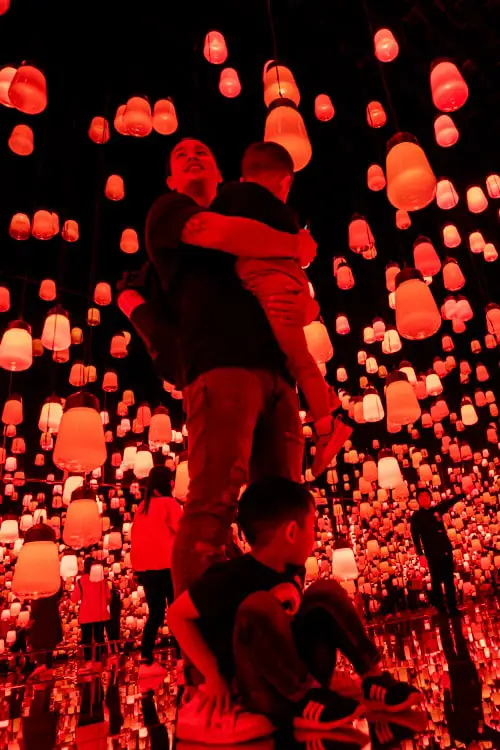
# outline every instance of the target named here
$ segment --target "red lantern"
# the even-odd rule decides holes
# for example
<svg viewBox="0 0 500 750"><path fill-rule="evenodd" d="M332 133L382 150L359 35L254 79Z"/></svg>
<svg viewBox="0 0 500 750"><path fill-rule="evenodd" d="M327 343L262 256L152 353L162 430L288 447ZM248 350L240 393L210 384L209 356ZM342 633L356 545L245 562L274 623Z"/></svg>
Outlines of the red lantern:
<svg viewBox="0 0 500 750"><path fill-rule="evenodd" d="M336 277L338 288L344 290L348 290L354 287L355 282L354 277L350 268L345 261L338 264L336 273Z"/></svg>
<svg viewBox="0 0 500 750"><path fill-rule="evenodd" d="M424 237L420 237L415 240L413 253L415 266L424 276L431 277L436 275L441 270L441 262L430 240Z"/></svg>
<svg viewBox="0 0 500 750"><path fill-rule="evenodd" d="M16 154L22 156L27 156L32 154L34 149L34 137L32 129L28 126L23 124L20 124L15 126L9 138L8 144L10 149Z"/></svg>
<svg viewBox="0 0 500 750"><path fill-rule="evenodd" d="M9 228L9 233L12 238L19 240L24 240L28 239L31 233L31 226L29 217L25 214L21 213L17 213L12 217Z"/></svg>
<svg viewBox="0 0 500 750"><path fill-rule="evenodd" d="M8 311L10 308L10 292L8 288L4 286L0 286L0 313Z"/></svg>
<svg viewBox="0 0 500 750"><path fill-rule="evenodd" d="M144 137L150 134L152 130L152 121L151 108L148 101L144 98L138 97L131 97L128 101L123 114L123 124L126 129L128 134L135 137Z"/></svg>
<svg viewBox="0 0 500 750"><path fill-rule="evenodd" d="M105 392L116 392L118 389L118 377L115 371L109 370L104 374L102 387Z"/></svg>
<svg viewBox="0 0 500 750"><path fill-rule="evenodd" d="M89 136L92 141L98 144L103 144L108 142L110 138L110 131L109 124L106 118L97 116L92 119L89 129Z"/></svg>
<svg viewBox="0 0 500 750"><path fill-rule="evenodd" d="M473 186L467 189L467 203L469 211L473 213L480 213L484 211L488 206L488 202L486 197L481 187L477 186Z"/></svg>
<svg viewBox="0 0 500 750"><path fill-rule="evenodd" d="M32 344L31 329L29 325L23 321L18 320L11 322L3 335L0 344L0 366L7 370L17 372L26 370L32 365Z"/></svg>
<svg viewBox="0 0 500 750"><path fill-rule="evenodd" d="M27 114L39 114L47 107L47 90L45 77L41 71L29 65L21 65L16 72L11 83L8 94L11 104L19 110Z"/></svg>
<svg viewBox="0 0 500 750"><path fill-rule="evenodd" d="M468 97L468 88L466 83L458 69L454 63L450 61L437 61L432 65L430 79L433 101L436 108L443 112L449 112L456 111L464 105Z"/></svg>
<svg viewBox="0 0 500 750"><path fill-rule="evenodd" d="M100 282L95 286L94 297L94 302L99 305L106 306L110 304L112 300L112 293L110 284L106 282Z"/></svg>
<svg viewBox="0 0 500 750"><path fill-rule="evenodd" d="M386 183L385 176L383 170L381 166L376 164L372 164L368 169L367 176L367 184L369 189L373 191L380 191L385 187Z"/></svg>
<svg viewBox="0 0 500 750"><path fill-rule="evenodd" d="M0 15L3 15L9 10L10 6L10 0L0 0Z"/></svg>
<svg viewBox="0 0 500 750"><path fill-rule="evenodd" d="M14 107L9 97L9 90L13 79L16 73L16 68L8 66L0 69L0 103L5 106L9 108Z"/></svg>
<svg viewBox="0 0 500 750"><path fill-rule="evenodd" d="M61 305L58 305L51 309L45 321L41 339L45 348L55 352L62 352L67 350L71 344L71 337L69 317L67 312L63 309Z"/></svg>
<svg viewBox="0 0 500 750"><path fill-rule="evenodd" d="M395 284L396 277L401 270L397 263L392 263L387 265L385 271L386 287L389 292L394 292L396 287Z"/></svg>
<svg viewBox="0 0 500 750"><path fill-rule="evenodd" d="M486 262L492 262L496 261L498 257L498 253L494 244L492 243L486 243L484 250L484 258Z"/></svg>
<svg viewBox="0 0 500 750"><path fill-rule="evenodd" d="M382 104L377 101L371 101L367 106L367 121L370 127L374 128L378 128L382 127L386 124L387 120L387 116L384 109Z"/></svg>
<svg viewBox="0 0 500 750"><path fill-rule="evenodd" d="M334 117L335 111L333 104L330 97L326 94L319 94L315 100L315 116L319 121L326 122L330 120Z"/></svg>
<svg viewBox="0 0 500 750"><path fill-rule="evenodd" d="M469 236L469 242L470 248L472 253L478 254L484 252L484 250L486 243L483 236L480 232L476 231L477 232L472 232Z"/></svg>
<svg viewBox="0 0 500 750"><path fill-rule="evenodd" d="M500 198L500 176L495 174L490 174L486 179L486 185L489 196L493 199L497 199Z"/></svg>
<svg viewBox="0 0 500 750"><path fill-rule="evenodd" d="M461 237L456 226L452 224L448 224L443 229L443 241L447 248L453 248L459 246L461 242Z"/></svg>
<svg viewBox="0 0 500 750"><path fill-rule="evenodd" d="M408 229L411 225L411 219L407 211L403 209L398 209L396 213L396 225L398 229L403 230Z"/></svg>
<svg viewBox="0 0 500 750"><path fill-rule="evenodd" d="M33 219L32 232L33 237L42 240L46 240L51 239L54 235L54 223L53 216L49 211L43 210L39 210L35 212Z"/></svg>
<svg viewBox="0 0 500 750"><path fill-rule="evenodd" d="M60 425L53 456L54 464L60 468L77 473L89 472L102 466L106 459L106 449L103 428L99 413L99 403L96 397L89 393L80 392L72 395L67 399L65 409Z"/></svg>
<svg viewBox="0 0 500 750"><path fill-rule="evenodd" d="M437 144L444 148L453 146L459 140L459 132L452 119L449 115L439 115L436 119L434 123L435 136Z"/></svg>
<svg viewBox="0 0 500 750"><path fill-rule="evenodd" d="M375 240L366 219L356 214L355 214L350 222L348 232L349 236L348 240L350 249L356 253L363 253L372 250L375 246Z"/></svg>
<svg viewBox="0 0 500 750"><path fill-rule="evenodd" d="M390 202L394 207L411 211L419 210L425 207L433 200L436 190L436 179L425 154L414 137L407 133L398 133L390 139L387 148L386 167L387 189L387 195Z"/></svg>
<svg viewBox="0 0 500 750"><path fill-rule="evenodd" d="M178 124L176 112L174 104L170 99L165 100L159 100L155 103L153 111L153 117L152 121L154 130L160 134L165 135L173 134L178 129Z"/></svg>
<svg viewBox="0 0 500 750"><path fill-rule="evenodd" d="M398 332L405 338L412 340L418 340L428 338L439 330L441 323L441 316L429 289L423 280L419 271L415 269L405 269L399 273L396 279L396 324Z"/></svg>
<svg viewBox="0 0 500 750"><path fill-rule="evenodd" d="M453 208L458 204L459 198L457 193L451 181L447 179L442 179L437 182L436 197L436 202L439 208L446 210Z"/></svg>
<svg viewBox="0 0 500 750"><path fill-rule="evenodd" d="M384 28L377 31L374 36L375 55L379 61L386 63L391 62L396 58L399 52L399 46L392 32L388 29Z"/></svg>
<svg viewBox="0 0 500 750"><path fill-rule="evenodd" d="M64 222L62 232L62 238L67 242L74 242L78 241L79 237L79 228L78 223L74 220L69 219Z"/></svg>
<svg viewBox="0 0 500 750"><path fill-rule="evenodd" d="M350 331L350 327L348 319L344 314L338 314L336 320L336 330L337 334L342 335L347 335Z"/></svg>
<svg viewBox="0 0 500 750"><path fill-rule="evenodd" d="M279 99L270 105L265 125L264 141L270 141L275 142L282 146L288 151L294 162L294 171L301 171L309 162L312 155L312 149L302 117L296 108L286 104L282 104Z"/></svg>
<svg viewBox="0 0 500 750"><path fill-rule="evenodd" d="M443 280L445 288L450 291L458 291L465 285L465 278L456 260L452 258L447 258L443 270Z"/></svg>
<svg viewBox="0 0 500 750"><path fill-rule="evenodd" d="M128 254L133 254L137 252L139 248L139 242L137 233L134 229L128 228L122 231L120 243L120 247L122 251Z"/></svg>
<svg viewBox="0 0 500 750"><path fill-rule="evenodd" d="M23 408L22 397L17 394L11 394L5 403L2 415L2 422L6 425L18 425L22 423L23 419Z"/></svg>
<svg viewBox="0 0 500 750"><path fill-rule="evenodd" d="M45 301L53 301L56 297L57 294L56 285L54 281L50 279L46 279L41 282L39 293L39 298Z"/></svg>
<svg viewBox="0 0 500 750"><path fill-rule="evenodd" d="M123 178L118 175L110 175L107 180L105 188L105 196L109 199L114 201L118 201L123 199L125 195L125 191Z"/></svg>
<svg viewBox="0 0 500 750"><path fill-rule="evenodd" d="M127 105L123 104L118 107L115 117L114 122L114 126L117 131L122 135L129 135L127 127L125 125L123 117L126 109Z"/></svg>
<svg viewBox="0 0 500 750"><path fill-rule="evenodd" d="M126 340L123 334L118 334L112 337L110 351L112 357L121 358L126 357L128 353Z"/></svg>
<svg viewBox="0 0 500 750"><path fill-rule="evenodd" d="M236 70L232 68L226 68L221 71L219 86L220 93L227 98L236 98L241 92L241 84Z"/></svg>
<svg viewBox="0 0 500 750"><path fill-rule="evenodd" d="M264 101L267 107L279 99L290 100L297 108L300 102L300 94L292 72L287 67L280 65L274 60L270 60L265 64L263 73L264 93Z"/></svg>
<svg viewBox="0 0 500 750"><path fill-rule="evenodd" d="M226 43L223 34L218 31L212 31L207 33L204 43L204 57L210 63L219 65L224 63L228 56L228 52Z"/></svg>

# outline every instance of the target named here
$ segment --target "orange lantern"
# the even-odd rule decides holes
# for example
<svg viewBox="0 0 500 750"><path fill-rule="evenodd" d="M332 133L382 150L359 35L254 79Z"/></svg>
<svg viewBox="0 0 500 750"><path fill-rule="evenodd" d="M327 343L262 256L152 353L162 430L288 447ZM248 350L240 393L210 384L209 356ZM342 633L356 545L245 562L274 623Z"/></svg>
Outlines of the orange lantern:
<svg viewBox="0 0 500 750"><path fill-rule="evenodd" d="M11 104L19 110L27 114L39 114L47 107L47 94L46 81L42 72L35 68L29 65L21 65L16 72L11 83L8 94Z"/></svg>
<svg viewBox="0 0 500 750"><path fill-rule="evenodd" d="M102 533L102 522L95 494L89 487L82 486L73 490L68 508L63 530L63 542L68 546L77 549L90 546L96 544L100 541Z"/></svg>
<svg viewBox="0 0 500 750"><path fill-rule="evenodd" d="M8 288L4 286L0 286L0 312L7 312L10 308L10 293Z"/></svg>
<svg viewBox="0 0 500 750"><path fill-rule="evenodd" d="M48 211L44 210L39 210L34 213L32 228L32 234L36 239L45 240L51 239L54 235L54 222L52 214Z"/></svg>
<svg viewBox="0 0 500 750"><path fill-rule="evenodd" d="M221 94L227 98L236 98L241 92L241 84L236 70L232 68L224 68L221 72L219 84L219 90Z"/></svg>
<svg viewBox="0 0 500 750"><path fill-rule="evenodd" d="M431 72L430 79L433 101L436 108L443 112L449 112L456 111L464 105L468 97L468 87L457 67L452 61L435 61L431 67Z"/></svg>
<svg viewBox="0 0 500 750"><path fill-rule="evenodd" d="M109 370L104 374L102 387L105 392L116 392L118 389L118 376L113 370Z"/></svg>
<svg viewBox="0 0 500 750"><path fill-rule="evenodd" d="M206 34L204 45L204 56L207 61L213 64L219 65L224 63L228 56L228 52L226 43L223 34L218 31L211 31Z"/></svg>
<svg viewBox="0 0 500 750"><path fill-rule="evenodd" d="M116 113L114 121L114 127L120 134L125 136L129 135L128 131L125 125L123 118L127 105L124 104L119 106Z"/></svg>
<svg viewBox="0 0 500 750"><path fill-rule="evenodd" d="M378 128L382 127L386 124L387 120L387 116L384 109L382 104L377 101L371 101L367 106L367 121L370 127L374 128Z"/></svg>
<svg viewBox="0 0 500 750"><path fill-rule="evenodd" d="M338 314L336 320L336 330L337 334L342 335L347 335L350 331L350 327L348 319L344 314Z"/></svg>
<svg viewBox="0 0 500 750"><path fill-rule="evenodd" d="M69 317L67 311L63 309L61 305L58 305L51 309L45 321L41 339L45 348L55 352L65 351L71 344L71 338Z"/></svg>
<svg viewBox="0 0 500 750"><path fill-rule="evenodd" d="M459 133L452 119L449 115L440 115L435 119L434 126L435 136L437 144L444 148L453 146L459 140Z"/></svg>
<svg viewBox="0 0 500 750"><path fill-rule="evenodd" d="M319 121L326 122L330 120L334 117L335 111L333 104L330 97L326 94L319 94L315 100L315 116Z"/></svg>
<svg viewBox="0 0 500 750"><path fill-rule="evenodd" d="M39 419L38 426L43 433L58 432L63 413L63 407L60 399L55 396L52 396L46 399L42 407Z"/></svg>
<svg viewBox="0 0 500 750"><path fill-rule="evenodd" d="M56 285L54 281L50 279L46 279L41 282L39 293L39 297L43 300L46 301L53 301L56 297L57 293L56 289Z"/></svg>
<svg viewBox="0 0 500 750"><path fill-rule="evenodd" d="M88 133L91 140L98 144L102 144L107 143L110 139L110 131L109 124L106 118L97 116L92 119Z"/></svg>
<svg viewBox="0 0 500 750"><path fill-rule="evenodd" d="M413 251L415 267L421 272L423 276L431 277L436 275L441 270L441 262L430 240L425 237L419 237L414 243L414 247Z"/></svg>
<svg viewBox="0 0 500 750"><path fill-rule="evenodd" d="M443 241L447 248L453 248L459 246L461 242L461 237L456 226L452 224L449 224L443 227Z"/></svg>
<svg viewBox="0 0 500 750"><path fill-rule="evenodd" d="M164 100L159 100L155 103L153 111L153 117L152 121L154 130L160 134L165 135L173 134L178 129L178 122L175 107L173 101L169 99Z"/></svg>
<svg viewBox="0 0 500 750"><path fill-rule="evenodd" d="M401 269L400 268L397 263L391 263L386 266L385 273L386 287L389 292L395 291L396 286L395 284L396 278Z"/></svg>
<svg viewBox="0 0 500 750"><path fill-rule="evenodd" d="M486 197L481 187L479 186L473 186L467 189L467 203L469 211L473 213L480 213L484 211L488 206L488 202Z"/></svg>
<svg viewBox="0 0 500 750"><path fill-rule="evenodd" d="M372 164L368 169L367 176L367 184L369 189L373 191L380 191L385 187L386 183L385 176L383 170L381 166L376 164Z"/></svg>
<svg viewBox="0 0 500 750"><path fill-rule="evenodd" d="M94 302L99 305L106 306L110 304L112 300L112 293L110 284L106 282L100 282L95 286L94 297Z"/></svg>
<svg viewBox="0 0 500 750"><path fill-rule="evenodd" d="M152 117L150 104L145 98L137 97L132 97L127 102L123 116L123 125L126 129L128 134L135 137L144 137L150 134L152 130Z"/></svg>
<svg viewBox="0 0 500 750"><path fill-rule="evenodd" d="M346 262L343 261L338 264L336 272L336 279L338 288L344 290L348 290L354 287L355 282L354 277L350 268Z"/></svg>
<svg viewBox="0 0 500 750"><path fill-rule="evenodd" d="M300 102L300 94L292 72L286 67L277 63L276 61L270 60L265 64L263 73L264 93L264 101L267 107L279 99L290 100L297 108Z"/></svg>
<svg viewBox="0 0 500 750"><path fill-rule="evenodd" d="M476 231L469 234L469 245L472 253L478 254L484 252L484 250L486 243L483 236L480 232Z"/></svg>
<svg viewBox="0 0 500 750"><path fill-rule="evenodd" d="M22 423L23 419L23 410L22 397L17 394L11 394L8 398L4 406L2 414L2 422L7 425L18 425Z"/></svg>
<svg viewBox="0 0 500 750"><path fill-rule="evenodd" d="M18 372L26 370L31 366L33 357L32 352L32 344L31 329L29 325L23 321L19 320L10 323L3 335L0 344L0 366L6 370Z"/></svg>
<svg viewBox="0 0 500 750"><path fill-rule="evenodd" d="M122 358L126 357L128 353L126 340L123 334L118 334L113 337L111 341L110 352L112 357L118 358Z"/></svg>
<svg viewBox="0 0 500 750"><path fill-rule="evenodd" d="M436 198L436 202L439 207L444 210L448 210L455 207L458 204L459 198L452 182L447 179L442 179L437 183Z"/></svg>
<svg viewBox="0 0 500 750"><path fill-rule="evenodd" d="M6 107L11 108L14 106L10 100L9 95L9 90L13 79L16 73L16 68L7 66L0 70L0 103Z"/></svg>
<svg viewBox="0 0 500 750"><path fill-rule="evenodd" d="M496 199L500 198L500 176L496 174L490 174L486 179L486 185L488 194L492 199Z"/></svg>
<svg viewBox="0 0 500 750"><path fill-rule="evenodd" d="M384 28L377 31L374 36L374 41L375 55L379 61L386 63L391 62L398 56L399 50L399 46L393 34L389 29Z"/></svg>
<svg viewBox="0 0 500 750"><path fill-rule="evenodd" d="M77 221L69 219L64 222L62 232L62 238L67 242L74 242L78 241L79 237L79 227Z"/></svg>
<svg viewBox="0 0 500 750"><path fill-rule="evenodd" d="M428 338L438 331L441 325L441 316L430 290L424 282L421 273L415 269L405 269L399 273L396 279L396 324L398 332L405 338L412 340L418 340Z"/></svg>
<svg viewBox="0 0 500 750"><path fill-rule="evenodd" d="M121 237L120 244L120 249L124 252L128 254L132 254L137 252L139 248L139 243L138 236L136 230L128 228L123 230Z"/></svg>
<svg viewBox="0 0 500 750"><path fill-rule="evenodd" d="M122 177L118 175L110 175L107 180L105 187L105 196L109 199L114 201L118 201L123 199L125 195L124 182Z"/></svg>
<svg viewBox="0 0 500 750"><path fill-rule="evenodd" d="M388 199L394 207L409 211L420 210L426 206L433 200L436 190L436 179L425 154L414 136L407 133L398 133L389 140L386 162L387 192Z"/></svg>
<svg viewBox="0 0 500 750"><path fill-rule="evenodd" d="M264 141L270 141L275 142L282 146L288 151L294 162L294 171L301 171L309 162L312 155L312 149L302 117L296 108L289 103L284 104L279 99L270 104L265 126Z"/></svg>
<svg viewBox="0 0 500 750"><path fill-rule="evenodd" d="M19 240L27 240L31 233L31 225L29 217L25 214L21 213L17 213L12 217L9 228L9 235L13 238Z"/></svg>
<svg viewBox="0 0 500 750"><path fill-rule="evenodd" d="M96 397L89 393L79 392L68 397L59 430L53 456L54 464L60 468L76 473L88 472L102 466L107 458L103 427L99 413L99 403Z"/></svg>
<svg viewBox="0 0 500 750"><path fill-rule="evenodd" d="M356 214L355 214L350 222L348 232L349 236L348 240L350 249L356 253L362 253L371 250L375 247L375 240L366 219Z"/></svg>
<svg viewBox="0 0 500 750"><path fill-rule="evenodd" d="M447 258L443 270L443 280L445 288L450 291L456 291L462 288L465 283L465 278L456 260L452 258Z"/></svg>
<svg viewBox="0 0 500 750"><path fill-rule="evenodd" d="M19 124L14 127L8 142L9 148L16 154L22 156L27 156L32 154L34 149L34 137L32 129L28 126L23 124Z"/></svg>
<svg viewBox="0 0 500 750"><path fill-rule="evenodd" d="M398 209L396 213L396 225L398 229L403 230L408 229L411 225L411 219L407 211L403 209Z"/></svg>
<svg viewBox="0 0 500 750"><path fill-rule="evenodd" d="M168 411L165 407L157 407L152 413L149 431L149 441L151 445L158 446L170 443L172 439L172 431L171 422Z"/></svg>
<svg viewBox="0 0 500 750"><path fill-rule="evenodd" d="M498 253L493 243L486 243L484 249L484 258L486 262L492 262L496 261L498 257Z"/></svg>
<svg viewBox="0 0 500 750"><path fill-rule="evenodd" d="M76 327L75 327L71 329L71 341L72 345L78 345L82 343L83 341L83 332L80 328Z"/></svg>

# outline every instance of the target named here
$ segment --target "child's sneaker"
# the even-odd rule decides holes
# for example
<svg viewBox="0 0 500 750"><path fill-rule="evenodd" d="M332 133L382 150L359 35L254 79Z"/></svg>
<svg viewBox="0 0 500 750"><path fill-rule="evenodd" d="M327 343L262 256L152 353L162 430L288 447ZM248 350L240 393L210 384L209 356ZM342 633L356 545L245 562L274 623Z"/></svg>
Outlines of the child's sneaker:
<svg viewBox="0 0 500 750"><path fill-rule="evenodd" d="M363 681L363 692L366 700L370 702L369 707L372 709L378 709L393 712L398 712L419 704L424 700L422 694L415 688L407 683L398 681L389 672L384 672L379 676L369 677Z"/></svg>
<svg viewBox="0 0 500 750"><path fill-rule="evenodd" d="M293 727L303 729L330 730L351 722L361 715L363 708L356 700L344 697L325 688L310 688L303 699L296 704L296 709L293 721Z"/></svg>
<svg viewBox="0 0 500 750"><path fill-rule="evenodd" d="M329 432L322 434L317 432L316 451L312 467L312 473L315 478L323 473L348 439L352 436L354 422L348 416L341 414L332 419L332 428Z"/></svg>

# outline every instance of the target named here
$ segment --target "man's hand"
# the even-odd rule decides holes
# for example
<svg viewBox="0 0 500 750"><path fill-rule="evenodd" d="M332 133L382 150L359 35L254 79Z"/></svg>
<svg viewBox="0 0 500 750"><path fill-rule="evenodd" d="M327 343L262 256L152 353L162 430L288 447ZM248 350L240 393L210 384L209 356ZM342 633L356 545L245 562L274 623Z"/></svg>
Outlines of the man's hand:
<svg viewBox="0 0 500 750"><path fill-rule="evenodd" d="M427 570L428 569L428 565L426 557L424 555L420 555L419 558L420 566Z"/></svg>
<svg viewBox="0 0 500 750"><path fill-rule="evenodd" d="M207 700L203 704L203 709L207 713L207 726L213 718L219 718L225 713L229 711L231 707L231 694L230 689L225 679L221 676L219 672L214 672L206 676L204 691Z"/></svg>
<svg viewBox="0 0 500 750"><path fill-rule="evenodd" d="M316 258L317 244L308 230L302 229L298 232L297 239L297 257L302 268L306 267Z"/></svg>

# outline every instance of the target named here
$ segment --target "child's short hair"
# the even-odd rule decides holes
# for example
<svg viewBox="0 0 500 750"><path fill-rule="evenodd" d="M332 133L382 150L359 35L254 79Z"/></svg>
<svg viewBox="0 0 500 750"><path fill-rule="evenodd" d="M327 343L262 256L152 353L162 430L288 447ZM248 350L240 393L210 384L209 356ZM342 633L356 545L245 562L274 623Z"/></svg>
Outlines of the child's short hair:
<svg viewBox="0 0 500 750"><path fill-rule="evenodd" d="M264 173L276 173L283 176L293 176L294 172L294 164L292 158L287 150L282 146L276 143L270 141L253 143L246 149L242 160L241 173L244 178L252 177L256 177Z"/></svg>
<svg viewBox="0 0 500 750"><path fill-rule="evenodd" d="M314 500L311 494L305 486L286 478L270 476L260 479L248 486L242 495L239 502L238 521L250 545L264 541L266 536L288 521L295 521L302 526L306 517L314 507Z"/></svg>

